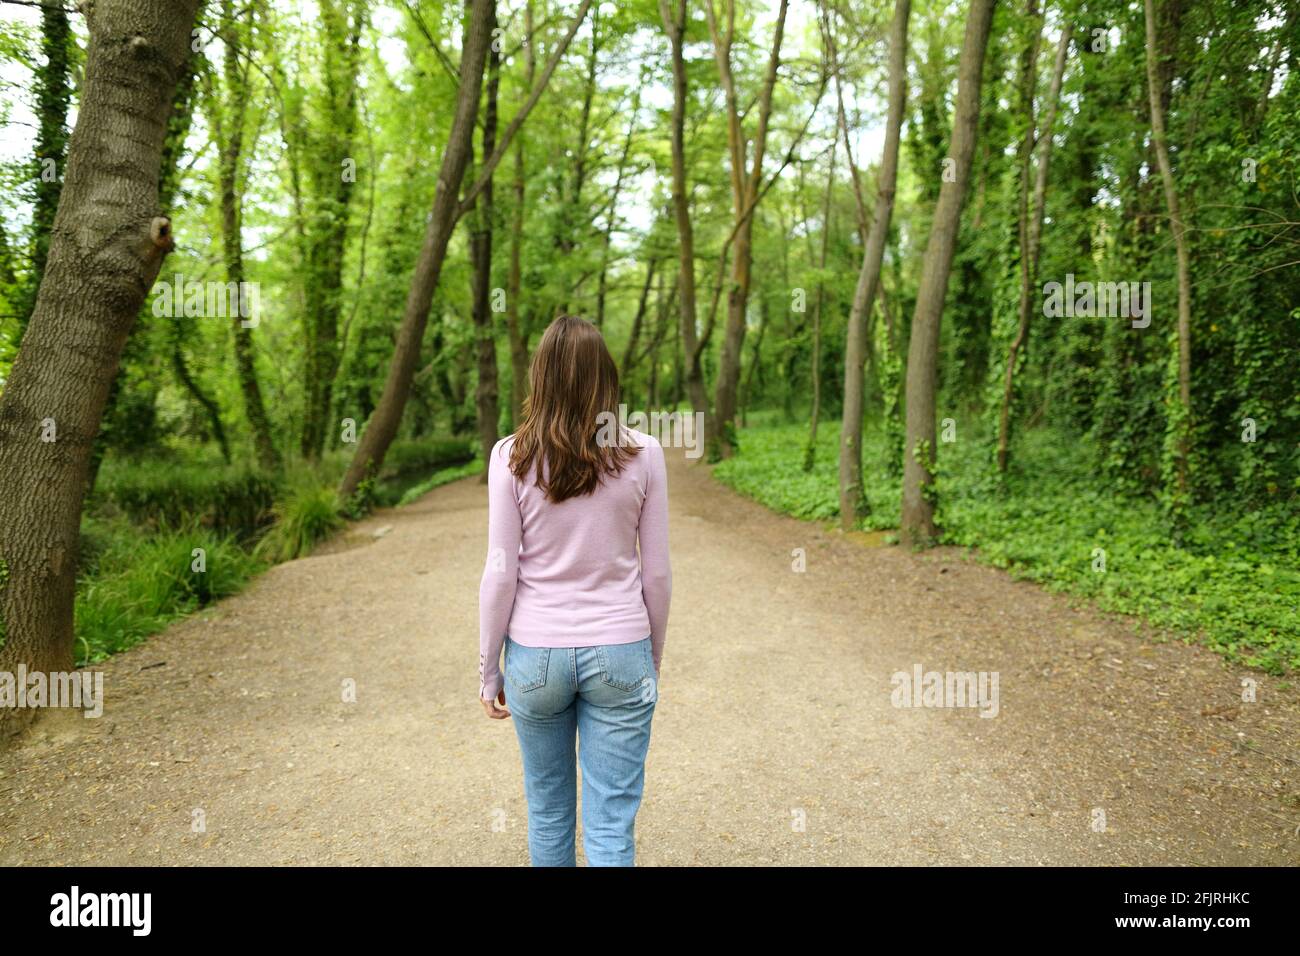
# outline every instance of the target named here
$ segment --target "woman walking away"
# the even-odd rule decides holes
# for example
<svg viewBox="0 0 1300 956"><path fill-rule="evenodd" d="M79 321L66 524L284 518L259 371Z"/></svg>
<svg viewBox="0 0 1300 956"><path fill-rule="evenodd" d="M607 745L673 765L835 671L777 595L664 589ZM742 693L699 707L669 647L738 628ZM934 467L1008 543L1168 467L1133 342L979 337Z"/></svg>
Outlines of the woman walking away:
<svg viewBox="0 0 1300 956"><path fill-rule="evenodd" d="M619 394L618 372L598 328L582 318L561 315L547 328L533 357L524 419L517 432L496 443L488 463L489 515L488 556L480 587L480 702L490 719L513 718L522 756L531 862L535 866L576 866L576 764L581 762L584 847L589 866L633 866L635 817L640 804L671 594L665 461L656 439L622 426L616 413ZM504 679L498 664L504 646Z"/></svg>

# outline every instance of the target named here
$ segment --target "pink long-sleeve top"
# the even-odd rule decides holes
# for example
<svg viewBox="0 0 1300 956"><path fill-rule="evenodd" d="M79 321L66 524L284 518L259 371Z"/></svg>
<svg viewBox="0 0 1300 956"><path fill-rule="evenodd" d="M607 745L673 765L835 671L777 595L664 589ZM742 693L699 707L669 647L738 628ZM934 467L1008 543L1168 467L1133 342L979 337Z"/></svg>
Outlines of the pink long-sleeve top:
<svg viewBox="0 0 1300 956"><path fill-rule="evenodd" d="M538 647L576 647L634 642L651 636L654 665L657 673L662 660L671 593L666 472L663 449L654 437L627 429L628 439L643 449L627 461L619 475L607 475L592 493L556 503L549 501L531 479L519 479L508 468L513 434L495 444L488 463L489 524L487 560L480 586L480 697L494 700L503 686L499 658L506 633L519 644Z"/></svg>

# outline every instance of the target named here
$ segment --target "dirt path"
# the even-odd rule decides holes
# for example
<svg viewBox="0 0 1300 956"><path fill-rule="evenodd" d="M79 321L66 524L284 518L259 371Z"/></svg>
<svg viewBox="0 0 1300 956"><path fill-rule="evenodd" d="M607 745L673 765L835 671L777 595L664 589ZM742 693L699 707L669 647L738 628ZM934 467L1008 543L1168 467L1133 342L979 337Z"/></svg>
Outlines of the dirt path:
<svg viewBox="0 0 1300 956"><path fill-rule="evenodd" d="M770 513L711 481L704 468L670 457L674 600L638 835L640 864L1293 864L1300 860L1299 694L1283 682L1231 667L1199 647L1144 643L1119 624L947 551L915 557ZM484 718L477 704L477 591L485 538L485 491L471 479L436 490L414 505L370 518L325 553L274 568L244 593L105 663L106 716L51 723L0 757L0 864L521 864L527 861L521 772L513 728ZM999 713L991 720L970 709L894 708L890 676L918 664L926 670L999 672ZM1241 703L1241 677L1257 679L1257 703ZM344 680L356 681L356 703L343 703ZM796 547L806 553L806 572L791 570ZM192 832L200 810L206 831Z"/></svg>

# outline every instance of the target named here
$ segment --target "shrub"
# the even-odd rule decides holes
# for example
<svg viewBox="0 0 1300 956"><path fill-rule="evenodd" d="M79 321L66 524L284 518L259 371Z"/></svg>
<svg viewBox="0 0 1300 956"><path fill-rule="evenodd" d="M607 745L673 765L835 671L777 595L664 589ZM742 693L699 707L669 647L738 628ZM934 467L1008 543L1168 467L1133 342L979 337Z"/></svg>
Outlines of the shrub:
<svg viewBox="0 0 1300 956"><path fill-rule="evenodd" d="M238 591L262 566L231 538L197 526L158 533L145 539L126 523L102 524L95 532L103 547L95 558L93 575L84 574L79 582L75 613L75 631L78 639L79 665L94 662L132 646L160 630L170 621Z"/></svg>
<svg viewBox="0 0 1300 956"><path fill-rule="evenodd" d="M1150 624L1201 641L1232 660L1275 673L1300 669L1300 619L1294 611L1300 596L1300 512L1290 500L1252 509L1220 500L1189 508L1182 543L1174 543L1172 527L1155 496L1128 493L1097 474L1093 446L1046 428L1026 430L1017 438L1011 469L1001 480L992 468L991 437L974 433L953 444L942 444L938 460L938 516L944 543L973 548L978 559L1055 590L1090 597L1103 609L1138 616ZM744 430L744 452L714 467L713 477L775 510L806 519L826 520L838 517L837 429L820 430L813 471L803 471L806 425L777 425ZM861 526L886 530L897 526L901 493L899 480L890 476L885 457L886 439L878 427L863 434L864 490L873 510ZM1096 548L1104 551L1105 573L1095 570Z"/></svg>
<svg viewBox="0 0 1300 956"><path fill-rule="evenodd" d="M483 469L483 461L475 459L465 464L443 469L424 481L411 487L404 492L398 502L399 505L405 505L413 502L435 488L465 477L481 473Z"/></svg>
<svg viewBox="0 0 1300 956"><path fill-rule="evenodd" d="M416 472L427 473L469 461L475 456L475 445L472 440L461 438L404 439L394 442L387 452L380 478L386 480L402 477Z"/></svg>
<svg viewBox="0 0 1300 956"><path fill-rule="evenodd" d="M255 549L258 555L276 562L289 560L309 554L315 545L341 527L344 522L334 489L324 485L312 484L295 488L275 508L276 523Z"/></svg>
<svg viewBox="0 0 1300 956"><path fill-rule="evenodd" d="M106 463L97 484L97 496L109 502L134 522L162 530L174 530L195 523L221 534L248 538L253 536L270 521L274 505L282 487L281 480L275 475L245 466L215 466L142 462Z"/></svg>

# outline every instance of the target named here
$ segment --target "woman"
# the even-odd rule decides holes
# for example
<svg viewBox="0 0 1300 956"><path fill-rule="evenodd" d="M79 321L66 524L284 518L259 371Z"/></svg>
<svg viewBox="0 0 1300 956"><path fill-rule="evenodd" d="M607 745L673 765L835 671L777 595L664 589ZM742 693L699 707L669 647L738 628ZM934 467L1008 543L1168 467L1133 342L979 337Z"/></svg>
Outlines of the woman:
<svg viewBox="0 0 1300 956"><path fill-rule="evenodd" d="M583 318L561 315L548 327L533 356L526 410L518 431L496 443L488 463L489 551L480 589L480 702L490 719L513 717L523 761L530 855L533 866L574 866L576 817L575 734L582 771L584 847L589 865L633 866L635 816L640 804L670 600L666 472L662 448L654 438L617 425L618 372L598 329ZM504 646L504 677L498 668Z"/></svg>

